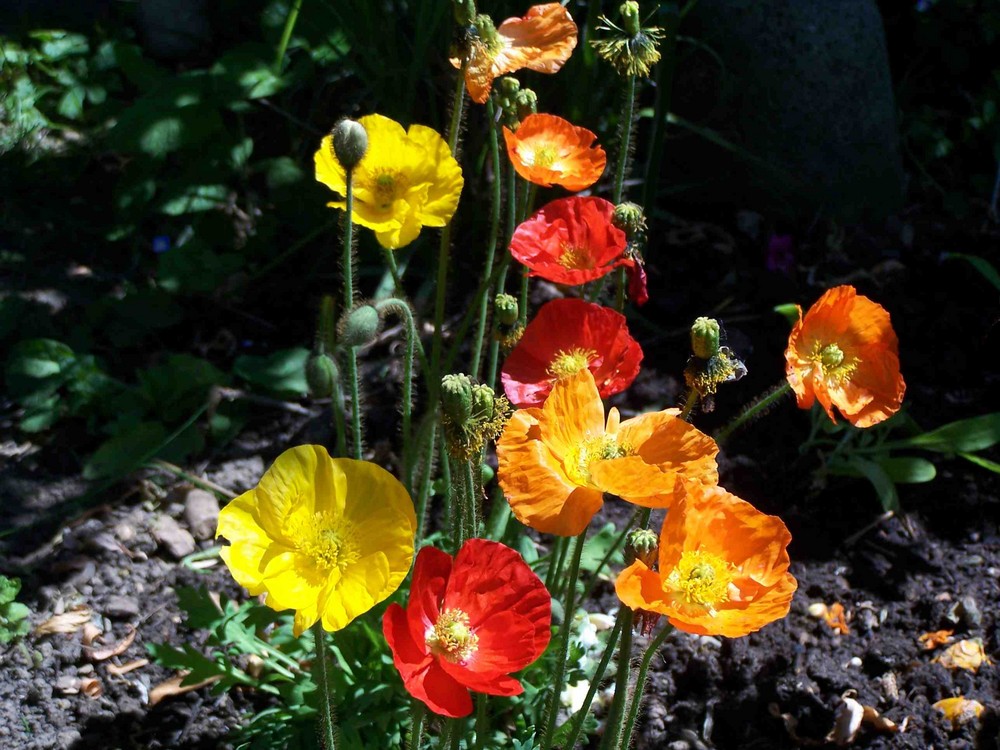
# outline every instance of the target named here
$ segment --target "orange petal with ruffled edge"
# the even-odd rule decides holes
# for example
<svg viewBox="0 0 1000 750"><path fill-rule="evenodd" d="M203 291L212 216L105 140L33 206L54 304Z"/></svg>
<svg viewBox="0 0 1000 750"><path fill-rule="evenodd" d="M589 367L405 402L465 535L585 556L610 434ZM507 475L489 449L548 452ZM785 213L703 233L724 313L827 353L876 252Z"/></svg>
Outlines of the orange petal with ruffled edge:
<svg viewBox="0 0 1000 750"><path fill-rule="evenodd" d="M545 187L556 184L575 192L591 186L601 177L606 165L606 154L601 146L595 145L596 134L586 128L575 126L567 120L554 115L540 113L527 116L521 123L516 132L504 127L504 136L509 158L517 173L530 182Z"/></svg>

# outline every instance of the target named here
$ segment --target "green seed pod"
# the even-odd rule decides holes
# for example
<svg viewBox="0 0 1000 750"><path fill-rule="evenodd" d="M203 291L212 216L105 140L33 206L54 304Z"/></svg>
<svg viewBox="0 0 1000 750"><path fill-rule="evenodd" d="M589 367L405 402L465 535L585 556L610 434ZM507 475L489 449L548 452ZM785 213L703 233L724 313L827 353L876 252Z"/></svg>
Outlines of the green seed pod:
<svg viewBox="0 0 1000 750"><path fill-rule="evenodd" d="M495 392L488 385L480 384L472 386L472 413L477 420L487 420L491 419L494 409Z"/></svg>
<svg viewBox="0 0 1000 750"><path fill-rule="evenodd" d="M376 309L370 305L361 305L348 313L342 321L342 328L340 340L345 346L356 347L371 343L378 335L381 324L381 320Z"/></svg>
<svg viewBox="0 0 1000 750"><path fill-rule="evenodd" d="M633 0L628 0L621 4L619 9L623 22L624 28L627 34L633 37L639 34L641 28L639 7L638 3Z"/></svg>
<svg viewBox="0 0 1000 750"><path fill-rule="evenodd" d="M644 563L648 568L652 569L657 560L659 540L657 534L649 529L638 529L629 533L626 540L625 551L625 562L629 565L638 560Z"/></svg>
<svg viewBox="0 0 1000 750"><path fill-rule="evenodd" d="M505 326L512 326L518 321L519 309L518 300L512 295L503 293L497 295L494 302L494 312L498 321Z"/></svg>
<svg viewBox="0 0 1000 750"><path fill-rule="evenodd" d="M353 169L362 159L368 149L368 137L365 128L358 122L346 118L337 123L331 132L332 138L334 155L342 166L346 169Z"/></svg>
<svg viewBox="0 0 1000 750"><path fill-rule="evenodd" d="M522 89L516 94L515 101L518 120L522 120L532 114L537 113L537 96L533 90L529 89Z"/></svg>
<svg viewBox="0 0 1000 750"><path fill-rule="evenodd" d="M444 414L448 421L454 425L463 426L467 425L472 414L473 404L472 384L468 376L464 374L450 374L443 377L441 383L441 401Z"/></svg>
<svg viewBox="0 0 1000 750"><path fill-rule="evenodd" d="M617 205L614 209L612 217L612 224L619 229L625 232L630 239L638 232L644 230L646 226L642 207L637 204L630 202L625 202Z"/></svg>
<svg viewBox="0 0 1000 750"><path fill-rule="evenodd" d="M690 330L692 351L695 357L704 360L709 360L719 351L720 329L718 321L705 317L698 317L692 326Z"/></svg>
<svg viewBox="0 0 1000 750"><path fill-rule="evenodd" d="M337 366L334 360L326 354L314 352L306 362L306 378L310 395L314 398L328 398L333 394L339 380L339 374Z"/></svg>

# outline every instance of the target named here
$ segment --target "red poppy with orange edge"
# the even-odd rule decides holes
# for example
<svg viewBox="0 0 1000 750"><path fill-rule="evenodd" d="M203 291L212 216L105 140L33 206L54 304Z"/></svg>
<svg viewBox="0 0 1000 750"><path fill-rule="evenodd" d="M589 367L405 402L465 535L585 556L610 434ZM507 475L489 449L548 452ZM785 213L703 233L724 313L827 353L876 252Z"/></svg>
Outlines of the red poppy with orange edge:
<svg viewBox="0 0 1000 750"><path fill-rule="evenodd" d="M781 519L760 512L750 504L716 486L689 485L683 498L672 506L662 526L656 571L638 560L619 574L615 585L620 601L634 610L665 615L674 627L689 633L741 637L787 615L798 582L788 571L790 560L786 549L792 537Z"/></svg>
<svg viewBox="0 0 1000 750"><path fill-rule="evenodd" d="M606 165L606 154L601 146L595 145L596 135L586 128L575 126L568 121L555 115L538 113L529 115L523 119L515 132L504 126L504 136L510 161L517 173L525 180L544 187L558 185L575 192L590 187L601 177Z"/></svg>
<svg viewBox="0 0 1000 750"><path fill-rule="evenodd" d="M602 277L619 266L632 267L636 262L625 255L627 242L624 232L610 223L614 205L603 198L571 196L550 202L517 227L511 239L510 248L513 257L529 269L529 275L538 276L552 282L569 285L580 285Z"/></svg>
<svg viewBox="0 0 1000 750"><path fill-rule="evenodd" d="M469 691L502 696L520 695L524 687L510 675L532 663L543 653L550 639L551 607L549 591L517 552L497 542L470 538L455 557L429 546L421 549L416 559L408 608L392 603L383 616L383 631L407 691L438 715L456 718L470 715L473 705Z"/></svg>
<svg viewBox="0 0 1000 750"><path fill-rule="evenodd" d="M476 39L468 47L465 70L466 87L474 102L485 103L495 78L524 68L548 74L556 73L568 59L577 43L578 29L568 11L559 3L547 3L530 7L524 18L512 17L505 20L495 29L487 16L478 16L474 22ZM462 67L462 59L456 57L449 60L456 69Z"/></svg>
<svg viewBox="0 0 1000 750"><path fill-rule="evenodd" d="M511 403L520 408L541 406L556 381L586 368L592 373L602 399L625 390L637 376L643 356L642 348L629 334L625 317L612 309L578 299L555 299L544 305L525 329L519 342L504 362L501 375L504 390Z"/></svg>
<svg viewBox="0 0 1000 750"><path fill-rule="evenodd" d="M831 289L823 294L804 316L799 307L799 318L790 335L785 355L787 381L795 393L799 408L808 409L818 400L832 421L836 422L833 406L854 426L864 428L881 422L899 411L905 391L905 383L900 371L897 339L887 310L868 298L858 294L853 286L843 285Z"/></svg>

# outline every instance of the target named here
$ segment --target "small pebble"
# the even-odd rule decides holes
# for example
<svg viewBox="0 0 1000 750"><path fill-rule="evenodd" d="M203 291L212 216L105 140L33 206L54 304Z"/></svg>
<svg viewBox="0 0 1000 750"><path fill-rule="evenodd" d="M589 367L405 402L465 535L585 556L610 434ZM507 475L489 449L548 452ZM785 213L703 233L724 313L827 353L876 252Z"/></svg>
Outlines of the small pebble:
<svg viewBox="0 0 1000 750"><path fill-rule="evenodd" d="M219 501L213 493L198 489L193 489L187 493L184 503L184 518L192 535L197 539L202 540L210 539L215 535L220 509Z"/></svg>
<svg viewBox="0 0 1000 750"><path fill-rule="evenodd" d="M119 595L114 595L109 598L103 608L103 613L110 617L122 619L128 619L138 616L139 612L139 605L137 600L131 597Z"/></svg>
<svg viewBox="0 0 1000 750"><path fill-rule="evenodd" d="M173 557L180 559L194 552L196 548L196 544L194 538L187 530L182 528L172 517L165 515L158 519L153 529L153 536Z"/></svg>

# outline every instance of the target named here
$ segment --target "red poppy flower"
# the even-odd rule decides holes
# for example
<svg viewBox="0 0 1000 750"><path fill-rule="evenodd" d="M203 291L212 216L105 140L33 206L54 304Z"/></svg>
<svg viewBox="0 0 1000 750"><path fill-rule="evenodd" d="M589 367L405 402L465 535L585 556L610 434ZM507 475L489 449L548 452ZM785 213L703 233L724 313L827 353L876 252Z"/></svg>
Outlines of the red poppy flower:
<svg viewBox="0 0 1000 750"><path fill-rule="evenodd" d="M601 277L620 266L632 267L636 262L625 255L626 243L625 233L610 222L615 206L604 198L571 196L550 202L516 228L509 247L513 257L529 269L530 274L557 283L572 285L580 285Z"/></svg>
<svg viewBox="0 0 1000 750"><path fill-rule="evenodd" d="M521 683L509 675L532 663L543 653L550 639L551 607L549 592L517 552L497 542L470 538L453 559L446 553L428 546L420 550L416 560L408 609L392 603L383 616L383 632L393 653L393 659L408 692L438 714L454 718L466 716L473 710L469 690L492 695L513 696L524 692Z"/></svg>
<svg viewBox="0 0 1000 750"><path fill-rule="evenodd" d="M605 398L625 390L637 376L643 353L639 345L629 334L625 317L614 310L581 300L566 298L552 301L544 305L525 329L520 341L504 362L502 373L503 387L510 402L520 408L541 406L557 380L588 368L592 372L601 397Z"/></svg>

